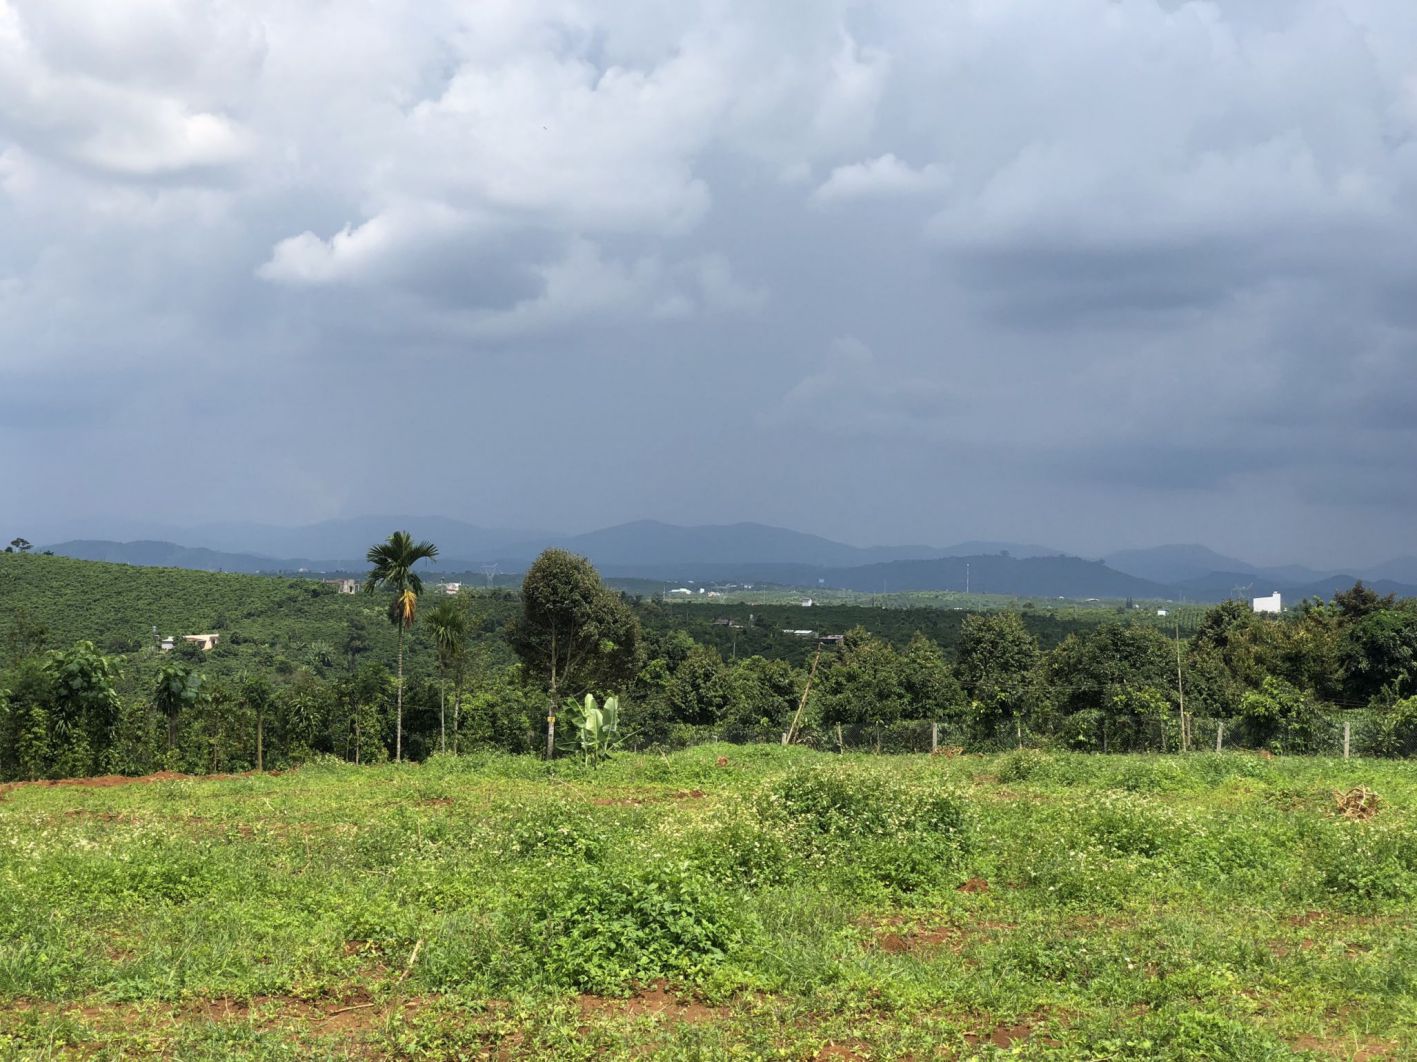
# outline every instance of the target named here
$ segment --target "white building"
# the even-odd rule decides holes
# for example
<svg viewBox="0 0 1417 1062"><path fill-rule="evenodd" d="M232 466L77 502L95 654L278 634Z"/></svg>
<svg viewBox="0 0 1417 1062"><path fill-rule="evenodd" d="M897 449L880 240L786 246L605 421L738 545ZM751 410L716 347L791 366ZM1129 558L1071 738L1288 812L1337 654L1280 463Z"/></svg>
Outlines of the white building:
<svg viewBox="0 0 1417 1062"><path fill-rule="evenodd" d="M461 582L448 582L442 584L443 592L449 596L455 596L459 594L461 590Z"/></svg>
<svg viewBox="0 0 1417 1062"><path fill-rule="evenodd" d="M1252 599L1252 612L1257 614L1262 613L1279 614L1282 610L1281 592L1275 591L1271 595Z"/></svg>

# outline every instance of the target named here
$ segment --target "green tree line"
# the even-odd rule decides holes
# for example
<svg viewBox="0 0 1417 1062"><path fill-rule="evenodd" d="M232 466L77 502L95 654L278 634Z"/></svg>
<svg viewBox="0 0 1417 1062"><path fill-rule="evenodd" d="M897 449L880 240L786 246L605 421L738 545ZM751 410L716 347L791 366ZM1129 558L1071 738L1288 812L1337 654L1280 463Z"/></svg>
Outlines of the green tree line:
<svg viewBox="0 0 1417 1062"><path fill-rule="evenodd" d="M669 608L613 592L583 558L548 550L527 573L522 589L445 597L419 611L425 587L413 567L436 551L401 532L372 548L365 594L343 595L316 582L131 569L20 553L0 558L0 605L8 614L0 654L0 779L156 771L219 772L280 768L324 754L364 763L489 747L554 756L571 748L584 696L618 695L620 740L641 747L684 743L710 733L729 740L778 740L801 710L806 733L829 734L838 726L881 730L911 720L946 723L963 744L995 748L1022 736L1060 746L1105 751L1185 746L1193 719L1227 719L1234 741L1289 752L1320 751L1333 713L1359 709L1376 721L1364 752L1404 756L1417 752L1417 604L1379 596L1362 585L1278 617L1254 615L1242 601L1211 607L1185 640L1126 617L1060 628L1056 619L1019 612L954 613L937 610L907 634L899 624L921 610L844 609L812 618L854 621L831 642L784 633L782 616ZM129 630L181 633L184 618L196 629L223 628L224 640L208 653L184 643L167 653Z"/></svg>

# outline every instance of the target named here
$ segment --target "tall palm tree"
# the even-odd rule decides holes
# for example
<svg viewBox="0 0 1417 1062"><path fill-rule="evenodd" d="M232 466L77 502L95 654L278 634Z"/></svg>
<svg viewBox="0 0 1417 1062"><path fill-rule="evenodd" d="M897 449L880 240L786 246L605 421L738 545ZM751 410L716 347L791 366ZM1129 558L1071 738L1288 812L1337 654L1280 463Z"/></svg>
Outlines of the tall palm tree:
<svg viewBox="0 0 1417 1062"><path fill-rule="evenodd" d="M364 583L365 591L371 593L380 588L393 590L394 596L389 608L389 618L398 630L398 674L396 692L396 762L401 760L403 670L403 648L404 632L412 626L415 619L417 600L423 589L421 578L413 569L418 560L435 558L439 552L432 542L425 541L415 544L407 531L395 531L385 543L376 544L369 549L366 558L372 568Z"/></svg>
<svg viewBox="0 0 1417 1062"><path fill-rule="evenodd" d="M465 646L468 626L466 613L459 603L453 600L445 600L429 613L427 620L437 651L441 681L440 686L440 750L446 752L447 742L445 700L448 672L460 664ZM460 684L456 695L460 698ZM457 717L455 713L455 734Z"/></svg>

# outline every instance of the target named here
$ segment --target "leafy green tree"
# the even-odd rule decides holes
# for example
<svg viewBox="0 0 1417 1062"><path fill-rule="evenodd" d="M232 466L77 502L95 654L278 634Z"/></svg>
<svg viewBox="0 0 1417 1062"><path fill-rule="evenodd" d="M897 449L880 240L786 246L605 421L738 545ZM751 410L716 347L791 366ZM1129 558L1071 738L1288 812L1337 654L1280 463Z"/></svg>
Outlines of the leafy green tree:
<svg viewBox="0 0 1417 1062"><path fill-rule="evenodd" d="M1308 695L1274 676L1266 676L1257 689L1245 691L1240 700L1240 713L1248 741L1272 747L1277 751L1291 753L1307 753L1317 751L1318 739L1324 720L1316 705Z"/></svg>
<svg viewBox="0 0 1417 1062"><path fill-rule="evenodd" d="M1351 621L1360 620L1370 614L1378 611L1392 608L1396 602L1393 594L1382 596L1364 584L1362 580L1357 580L1349 590L1335 592L1333 602L1344 619Z"/></svg>
<svg viewBox="0 0 1417 1062"><path fill-rule="evenodd" d="M388 702L393 691L393 678L384 667L374 662L365 662L354 675L338 683L333 700L334 707L340 714L333 728L336 733L336 750L357 764L382 762L388 758L388 752L383 737Z"/></svg>
<svg viewBox="0 0 1417 1062"><path fill-rule="evenodd" d="M435 644L440 675L439 705L440 751L446 751L447 745L445 698L448 675L454 671L459 675L458 691L455 697L454 744L456 749L457 708L461 695L461 670L467 649L468 626L466 610L455 600L447 598L430 612L427 622Z"/></svg>
<svg viewBox="0 0 1417 1062"><path fill-rule="evenodd" d="M970 614L962 623L955 667L957 678L969 698L972 721L982 737L994 737L1004 720L1014 720L1020 728L1024 717L1038 712L1043 704L1036 672L1040 659L1038 642L1016 613L1002 612Z"/></svg>
<svg viewBox="0 0 1417 1062"><path fill-rule="evenodd" d="M1084 634L1071 634L1047 656L1046 671L1059 711L1068 717L1062 728L1073 747L1117 751L1133 748L1154 747L1158 738L1164 746L1171 734L1166 715L1175 709L1176 645L1154 628L1143 624L1110 622Z"/></svg>
<svg viewBox="0 0 1417 1062"><path fill-rule="evenodd" d="M178 721L182 713L195 703L201 688L202 674L176 659L168 659L160 668L152 690L152 701L155 708L167 721L169 751L176 749Z"/></svg>
<svg viewBox="0 0 1417 1062"><path fill-rule="evenodd" d="M826 724L867 724L879 727L898 721L908 714L911 702L905 686L900 658L888 643L872 637L863 629L858 628L848 633L838 656L821 679L820 710L822 722Z"/></svg>
<svg viewBox="0 0 1417 1062"><path fill-rule="evenodd" d="M633 676L640 633L637 619L619 596L606 588L589 560L563 550L549 549L542 553L527 571L522 584L522 614L509 630L509 639L528 675L547 694L546 758L554 756L557 710L564 699L613 688Z"/></svg>
<svg viewBox="0 0 1417 1062"><path fill-rule="evenodd" d="M736 661L727 677L729 697L724 719L736 732L747 735L778 734L787 728L800 698L804 676L787 661L771 659L756 655Z"/></svg>
<svg viewBox="0 0 1417 1062"><path fill-rule="evenodd" d="M9 674L4 740L0 752L4 757L4 772L7 777L33 780L50 776L55 764L55 746L51 723L51 707L54 697L54 678L43 659L27 656Z"/></svg>
<svg viewBox="0 0 1417 1062"><path fill-rule="evenodd" d="M32 544L28 541L21 537L17 537L10 542L11 548L17 552L22 553L26 553L32 548Z"/></svg>
<svg viewBox="0 0 1417 1062"><path fill-rule="evenodd" d="M731 696L726 665L716 650L696 643L675 668L667 689L667 700L672 718L678 722L700 725L712 724L720 719L728 706Z"/></svg>
<svg viewBox="0 0 1417 1062"><path fill-rule="evenodd" d="M116 661L100 653L91 642L82 641L65 651L51 651L44 665L52 680L53 698L50 717L59 773L65 776L91 774L99 767L112 743L121 703L114 687L118 674Z"/></svg>
<svg viewBox="0 0 1417 1062"><path fill-rule="evenodd" d="M265 743L266 725L275 702L275 693L267 679L261 675L246 676L241 683L240 696L242 702L250 713L254 724L255 740L255 762L257 772L265 771Z"/></svg>
<svg viewBox="0 0 1417 1062"><path fill-rule="evenodd" d="M1338 653L1345 695L1351 700L1365 703L1381 696L1388 702L1417 691L1417 608L1407 606L1381 608L1365 612L1348 626L1342 637Z"/></svg>
<svg viewBox="0 0 1417 1062"><path fill-rule="evenodd" d="M1280 670L1278 641L1282 636L1283 624L1261 622L1247 602L1231 600L1214 606L1205 613L1185 652L1186 695L1189 709L1195 713L1219 716L1234 714L1244 693L1259 688L1265 678Z"/></svg>
<svg viewBox="0 0 1417 1062"><path fill-rule="evenodd" d="M386 542L371 546L365 559L372 566L365 582L365 591L371 593L380 588L394 591L388 615L398 632L395 740L395 762L402 759L403 708L403 652L404 634L415 622L418 595L422 594L422 579L413 567L421 560L435 558L438 554L437 546L427 541L415 543L407 531L395 531Z"/></svg>
<svg viewBox="0 0 1417 1062"><path fill-rule="evenodd" d="M907 717L935 721L960 715L965 705L965 697L938 644L916 631L899 660L900 680L908 702Z"/></svg>
<svg viewBox="0 0 1417 1062"><path fill-rule="evenodd" d="M291 684L282 690L276 700L279 728L285 753L293 761L302 762L321 750L322 740L326 735L332 712L332 689L309 672L301 671Z"/></svg>

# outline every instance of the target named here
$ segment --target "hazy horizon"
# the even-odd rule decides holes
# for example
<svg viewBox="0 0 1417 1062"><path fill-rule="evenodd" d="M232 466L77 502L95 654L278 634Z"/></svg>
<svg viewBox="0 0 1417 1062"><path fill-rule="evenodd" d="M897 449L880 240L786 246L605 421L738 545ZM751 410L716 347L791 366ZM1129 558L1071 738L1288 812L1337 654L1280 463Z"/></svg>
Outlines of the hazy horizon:
<svg viewBox="0 0 1417 1062"><path fill-rule="evenodd" d="M690 2L665 9L628 0L349 6L0 0L0 484L10 536L52 540L57 529L254 521L290 526L369 512L436 512L481 525L583 531L646 518L684 525L762 522L861 546L991 540L1037 542L1081 556L1170 543L1200 543L1259 565L1365 566L1415 552L1417 437L1417 258L1417 7L1392 0L1024 0L1006 5Z"/></svg>

